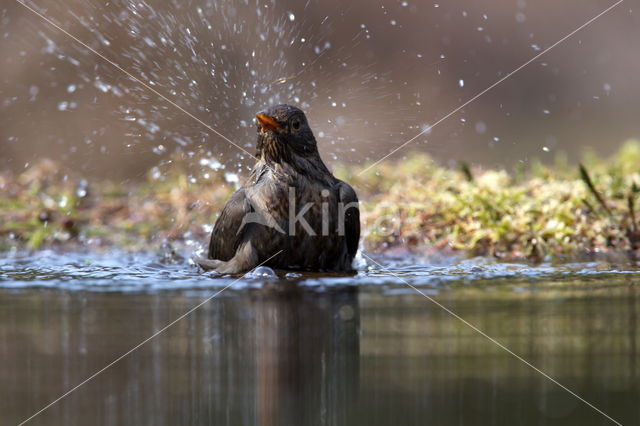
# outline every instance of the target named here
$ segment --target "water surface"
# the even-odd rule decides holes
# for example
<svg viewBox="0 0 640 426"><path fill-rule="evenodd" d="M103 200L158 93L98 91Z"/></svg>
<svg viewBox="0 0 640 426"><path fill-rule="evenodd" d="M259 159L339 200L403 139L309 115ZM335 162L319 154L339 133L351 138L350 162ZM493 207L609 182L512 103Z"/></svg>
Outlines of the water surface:
<svg viewBox="0 0 640 426"><path fill-rule="evenodd" d="M297 275L270 277L256 274L241 280L32 420L29 424L58 425L111 424L322 425L326 424L541 425L604 425L615 424L431 302L428 295L490 335L623 424L640 423L637 316L640 309L640 277L634 265L602 263L524 265L499 263L483 259L430 261L377 257L391 272L364 261L355 276ZM230 283L231 279L201 274L184 261L148 254L64 254L43 251L34 255L12 254L0 259L0 423L17 424ZM411 289L399 276L425 294Z"/></svg>

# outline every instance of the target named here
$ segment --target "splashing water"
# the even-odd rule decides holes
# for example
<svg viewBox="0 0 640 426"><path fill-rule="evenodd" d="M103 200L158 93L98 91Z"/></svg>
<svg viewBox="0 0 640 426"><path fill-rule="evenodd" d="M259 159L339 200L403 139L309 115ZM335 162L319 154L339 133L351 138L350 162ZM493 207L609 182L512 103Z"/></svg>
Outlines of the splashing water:
<svg viewBox="0 0 640 426"><path fill-rule="evenodd" d="M383 81L360 64L348 65L351 50L358 47L361 28L354 29L355 40L348 45L335 47L330 38L331 16L326 16L320 26L310 24L292 12L281 12L275 2L204 2L195 7L184 7L178 2L116 2L105 5L84 1L66 3L64 9L53 7L45 9L36 1L28 4L133 75L249 151L253 151L254 129L251 124L254 113L267 105L284 102L295 103L313 115L313 105L337 105L346 109L348 102L334 103L335 89L321 82L340 80L359 82L341 94L341 99L357 99L368 93L384 94ZM36 20L33 25L42 27L36 32L45 45L40 52L57 65L49 69L49 81L63 80L58 67L72 70L74 81L65 84L65 99L58 101L57 110L67 112L106 101L115 107L107 113L125 129L127 156L152 152L160 156L181 152L185 158L215 157L218 162L236 162L238 173L251 159L249 154L231 146L151 92L58 31ZM343 139L337 135L344 128L345 118L316 126L337 152L348 147L336 146ZM97 148L92 138L86 138L86 148L106 153L102 146ZM36 85L30 91L33 101L44 98ZM105 123L98 130L94 121L92 134L111 132Z"/></svg>
<svg viewBox="0 0 640 426"><path fill-rule="evenodd" d="M397 293L401 286L406 293L415 292L404 281L436 293L452 286L466 285L471 282L479 288L489 285L496 285L511 291L518 291L536 281L551 279L555 281L583 279L582 286L587 286L590 278L600 280L611 277L637 276L640 272L638 265L631 263L616 265L600 262L530 265L523 263L505 263L484 258L460 259L450 257L426 258L411 256L376 255L374 263L361 256L357 262L358 271L355 275L274 271L266 267L256 268L234 285L234 289L261 288L267 281L280 279L321 290L338 286L371 286ZM46 250L33 254L17 252L0 259L0 288L16 289L37 287L84 291L150 292L166 290L207 290L218 289L228 285L231 278L221 276L212 272L203 274L189 259L189 249L177 253L172 250L159 253L129 253L117 251L84 253L73 252L65 253Z"/></svg>
<svg viewBox="0 0 640 426"><path fill-rule="evenodd" d="M543 51L557 36L547 36L548 13L524 2L499 7L489 4L400 2L389 4L281 1L206 1L190 2L147 0L137 2L78 0L50 4L37 0L26 3L66 30L251 153L254 147L253 113L267 105L282 102L296 103L308 112L324 158L362 163L376 160L420 131L422 122L433 123L523 61L526 52ZM6 45L3 107L8 121L0 137L5 140L0 161L32 162L36 157L49 156L95 174L137 177L177 153L194 168L189 173L196 178L206 172L199 164L199 158L214 158L241 176L252 159L136 82L27 10L17 7L0 9L0 20ZM563 131L568 119L559 111L570 111L573 140L610 140L595 135L591 118L614 93L634 93L612 71L616 65L627 71L634 67L609 59L578 63L584 54L569 43L566 58L546 57L507 86L488 94L435 129L427 146L425 134L410 145L447 158L495 162L495 144L467 123L483 122L504 139L518 144L500 144L501 154L521 159L539 154L547 137ZM576 74L593 76L569 91L557 78ZM576 15L569 5L553 14L562 33L567 31L564 15ZM616 17L605 16L601 25L616 25ZM521 92L533 84L540 89L523 97ZM562 137L554 150L572 147ZM575 94L588 93L588 104ZM596 28L584 31L598 38ZM584 125L574 125L578 116Z"/></svg>

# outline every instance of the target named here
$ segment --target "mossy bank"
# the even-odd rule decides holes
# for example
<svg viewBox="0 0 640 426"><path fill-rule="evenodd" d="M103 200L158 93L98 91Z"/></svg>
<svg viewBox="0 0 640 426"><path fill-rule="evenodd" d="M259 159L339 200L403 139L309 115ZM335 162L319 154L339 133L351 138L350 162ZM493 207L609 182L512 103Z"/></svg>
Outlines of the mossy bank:
<svg viewBox="0 0 640 426"><path fill-rule="evenodd" d="M334 168L335 174L353 185L360 197L364 247L371 251L401 250L424 254L438 252L530 259L556 258L573 259L600 253L634 254L640 246L636 201L640 188L640 144L630 140L611 158L601 159L591 152L585 153L581 167L567 164L560 155L553 165L531 164L508 170L486 170L470 168L463 163L457 168L443 167L424 154L412 154L401 160L384 162L360 174L361 167L339 165ZM0 172L0 250L52 248L68 249L116 247L134 250L156 250L166 241L195 245L206 242L216 215L242 178L230 173L213 160L202 159L195 167L177 155L160 169L155 168L144 181L132 183L89 181L49 160L43 160L20 173Z"/></svg>

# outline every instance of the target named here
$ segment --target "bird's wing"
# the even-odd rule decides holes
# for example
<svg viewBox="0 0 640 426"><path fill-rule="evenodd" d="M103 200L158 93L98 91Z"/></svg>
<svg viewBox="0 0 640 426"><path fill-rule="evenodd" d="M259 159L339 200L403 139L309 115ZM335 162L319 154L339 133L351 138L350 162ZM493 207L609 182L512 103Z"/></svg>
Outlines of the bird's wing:
<svg viewBox="0 0 640 426"><path fill-rule="evenodd" d="M233 257L241 241L241 235L240 230L243 225L243 218L253 210L247 197L244 189L240 189L233 194L224 207L214 226L211 236L209 247L209 258L218 260L227 261Z"/></svg>
<svg viewBox="0 0 640 426"><path fill-rule="evenodd" d="M360 221L359 204L357 196L353 188L349 185L341 181L339 192L340 196L340 200L345 210L345 235L348 252L351 257L354 257L358 249L360 234Z"/></svg>

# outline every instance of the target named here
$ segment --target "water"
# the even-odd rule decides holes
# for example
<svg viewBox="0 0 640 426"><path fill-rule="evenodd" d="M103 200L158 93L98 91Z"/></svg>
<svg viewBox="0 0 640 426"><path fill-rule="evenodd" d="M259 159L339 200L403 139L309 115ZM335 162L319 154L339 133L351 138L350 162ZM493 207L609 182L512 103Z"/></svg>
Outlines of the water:
<svg viewBox="0 0 640 426"><path fill-rule="evenodd" d="M32 424L230 424L309 424L608 425L613 423L425 298L432 297L626 426L640 422L638 367L638 312L640 308L640 278L635 266L600 263L526 265L498 263L488 260L404 259L382 256L375 260L391 267L392 272L365 266L354 276L280 274L278 279L262 272L238 282L32 420ZM230 283L229 279L203 275L178 258L148 254L62 254L42 252L32 256L17 254L0 260L0 414L2 424L17 424ZM395 275L417 287L424 295L410 288Z"/></svg>

